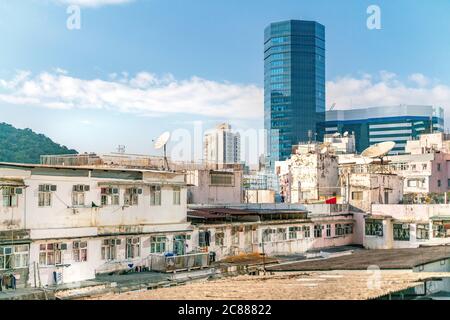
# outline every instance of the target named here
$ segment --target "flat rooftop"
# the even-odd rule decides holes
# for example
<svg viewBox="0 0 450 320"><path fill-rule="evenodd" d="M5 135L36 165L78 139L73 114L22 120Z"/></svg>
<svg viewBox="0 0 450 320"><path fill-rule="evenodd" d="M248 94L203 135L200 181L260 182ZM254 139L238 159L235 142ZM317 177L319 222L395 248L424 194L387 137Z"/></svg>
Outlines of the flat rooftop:
<svg viewBox="0 0 450 320"><path fill-rule="evenodd" d="M384 270L380 271L379 281L376 286L368 286L369 281L372 281L373 273L365 271L313 272L295 272L270 275L229 277L216 280L203 280L186 284L187 285L152 290L117 294L112 293L90 298L97 300L234 300L362 300L379 298L388 294L415 287L422 284L424 280L448 276L448 273L431 273L413 272L409 270Z"/></svg>
<svg viewBox="0 0 450 320"><path fill-rule="evenodd" d="M450 257L450 246L436 246L432 247L426 247L407 249L362 250L358 250L351 254L327 259L307 260L297 262L278 265L268 267L267 270L272 271L318 271L341 270L366 270L370 266L376 265L381 269L411 269L420 265L442 260Z"/></svg>

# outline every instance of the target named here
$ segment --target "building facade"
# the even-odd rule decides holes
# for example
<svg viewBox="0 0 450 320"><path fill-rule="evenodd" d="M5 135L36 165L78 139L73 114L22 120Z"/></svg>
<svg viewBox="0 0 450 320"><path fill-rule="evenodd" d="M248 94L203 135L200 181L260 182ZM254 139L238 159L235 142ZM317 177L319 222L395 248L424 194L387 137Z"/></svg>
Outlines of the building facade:
<svg viewBox="0 0 450 320"><path fill-rule="evenodd" d="M298 145L295 153L287 161L277 161L275 164L275 172L279 178L280 192L282 202L291 203L305 203L323 200L331 197L335 197L340 194L338 159L334 153L331 153L329 149L318 144L312 144L310 145Z"/></svg>
<svg viewBox="0 0 450 320"><path fill-rule="evenodd" d="M440 245L448 245L450 242L450 206L442 204L440 205L383 205L379 204L372 206L371 214L366 216L364 227L365 232L364 241L364 246L368 249L417 248L421 246Z"/></svg>
<svg viewBox="0 0 450 320"><path fill-rule="evenodd" d="M219 124L215 129L206 132L204 138L204 158L207 163L212 164L231 164L240 163L240 134L232 132L230 124Z"/></svg>
<svg viewBox="0 0 450 320"><path fill-rule="evenodd" d="M317 124L325 120L325 27L317 22L309 21L290 20L270 24L265 30L264 39L264 92L265 126L267 134L267 164L270 168L274 168L274 162L286 160L291 154L292 145L315 139L318 129Z"/></svg>
<svg viewBox="0 0 450 320"><path fill-rule="evenodd" d="M395 148L389 154L400 154L405 153L406 141L417 139L421 134L433 132L440 132L444 131L444 112L441 107L421 105L399 105L401 106L377 107L373 107L361 109L337 110L327 111L324 126L324 131L328 134L332 134L338 132L342 134L346 132L354 133L356 140L356 151L360 153L369 146L386 141L393 141L396 143Z"/></svg>
<svg viewBox="0 0 450 320"><path fill-rule="evenodd" d="M152 170L122 169L88 167L52 166L0 163L0 187L3 201L0 207L1 222L0 229L0 274L15 274L18 286L43 286L80 281L94 278L97 274L148 266L149 254L169 251L178 254L186 254L189 250L189 238L192 231L186 217L186 186L184 174Z"/></svg>

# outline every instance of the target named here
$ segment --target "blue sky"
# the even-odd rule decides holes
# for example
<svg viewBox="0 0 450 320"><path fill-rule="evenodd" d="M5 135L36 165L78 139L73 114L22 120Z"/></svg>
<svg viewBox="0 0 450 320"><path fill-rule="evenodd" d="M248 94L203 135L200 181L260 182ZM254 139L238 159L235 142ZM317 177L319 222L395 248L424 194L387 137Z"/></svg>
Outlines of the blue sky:
<svg viewBox="0 0 450 320"><path fill-rule="evenodd" d="M219 122L228 121L238 128L262 128L263 30L270 22L289 19L316 20L326 26L327 103L337 102L337 108L359 107L373 105L409 103L442 105L450 115L450 62L448 58L450 43L444 36L450 34L450 2L446 0L433 0L432 4L419 0L373 1L357 0L272 0L72 0L4 0L0 5L0 28L2 43L0 57L0 120L21 128L26 127L46 134L56 141L81 151L110 152L119 144L127 145L127 152L152 153L151 139L163 131L181 128L192 130L192 121L203 121L205 129ZM81 30L68 30L66 26L68 3L81 4ZM369 30L366 26L367 6L377 4L381 10L382 30Z"/></svg>

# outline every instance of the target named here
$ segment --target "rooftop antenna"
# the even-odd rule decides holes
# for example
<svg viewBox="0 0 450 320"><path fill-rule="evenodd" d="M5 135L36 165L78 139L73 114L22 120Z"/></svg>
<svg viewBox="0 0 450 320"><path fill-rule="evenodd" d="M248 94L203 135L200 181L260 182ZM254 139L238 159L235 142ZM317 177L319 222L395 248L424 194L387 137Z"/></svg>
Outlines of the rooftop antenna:
<svg viewBox="0 0 450 320"><path fill-rule="evenodd" d="M391 141L385 141L387 142L383 142L375 144L371 146L364 150L361 154L361 156L370 158L374 159L375 158L379 158L381 162L381 166L383 166L383 159L395 146L395 142Z"/></svg>
<svg viewBox="0 0 450 320"><path fill-rule="evenodd" d="M125 145L118 145L117 150L118 153L123 154L125 153L125 149L126 149Z"/></svg>
<svg viewBox="0 0 450 320"><path fill-rule="evenodd" d="M167 151L166 147L168 142L170 138L170 132L167 131L162 134L155 140L153 140L154 144L154 148L157 150L163 148L164 156L164 165L167 170L169 170L169 166L166 153Z"/></svg>
<svg viewBox="0 0 450 320"><path fill-rule="evenodd" d="M336 105L335 101L331 106L329 110L330 111L332 111L335 107Z"/></svg>

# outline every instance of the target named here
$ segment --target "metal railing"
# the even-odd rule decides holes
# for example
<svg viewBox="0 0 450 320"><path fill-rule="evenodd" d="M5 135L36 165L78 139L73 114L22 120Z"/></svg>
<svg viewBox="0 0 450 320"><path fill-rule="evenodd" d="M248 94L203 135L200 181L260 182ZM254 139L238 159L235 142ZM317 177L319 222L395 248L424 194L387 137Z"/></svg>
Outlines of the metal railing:
<svg viewBox="0 0 450 320"><path fill-rule="evenodd" d="M196 253L194 254L181 255L171 256L167 256L159 254L151 254L148 258L148 265L151 271L168 272L183 270L188 270L198 268L204 268L209 266L209 253Z"/></svg>

